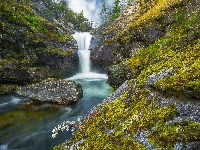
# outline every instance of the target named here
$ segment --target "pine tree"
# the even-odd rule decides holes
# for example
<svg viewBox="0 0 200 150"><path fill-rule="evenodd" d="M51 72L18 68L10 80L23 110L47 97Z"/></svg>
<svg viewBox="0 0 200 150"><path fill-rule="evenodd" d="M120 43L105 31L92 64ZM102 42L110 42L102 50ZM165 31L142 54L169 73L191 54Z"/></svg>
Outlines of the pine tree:
<svg viewBox="0 0 200 150"><path fill-rule="evenodd" d="M103 0L102 10L100 11L100 15L103 23L107 22L108 20L108 16L109 10L107 5L106 0Z"/></svg>
<svg viewBox="0 0 200 150"><path fill-rule="evenodd" d="M112 21L116 20L120 15L121 11L120 2L120 0L115 0L114 3L114 4L112 12Z"/></svg>

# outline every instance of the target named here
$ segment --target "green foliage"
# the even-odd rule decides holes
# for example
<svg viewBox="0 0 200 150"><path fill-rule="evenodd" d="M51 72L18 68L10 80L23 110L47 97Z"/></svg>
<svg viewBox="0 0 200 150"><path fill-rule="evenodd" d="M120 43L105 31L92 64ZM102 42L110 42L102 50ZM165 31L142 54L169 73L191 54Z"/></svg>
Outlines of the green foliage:
<svg viewBox="0 0 200 150"><path fill-rule="evenodd" d="M112 21L116 20L120 15L121 13L120 0L115 0L114 3L113 9L112 12Z"/></svg>
<svg viewBox="0 0 200 150"><path fill-rule="evenodd" d="M38 22L37 22L36 18L29 15L26 15L25 18L28 22L33 24L34 26L38 26Z"/></svg>
<svg viewBox="0 0 200 150"><path fill-rule="evenodd" d="M120 16L122 12L125 8L127 4L123 1L117 0L114 1L112 6L108 6L106 2L106 0L103 0L102 11L101 9L100 15L102 19L102 22L106 24L110 24L109 23L114 21Z"/></svg>
<svg viewBox="0 0 200 150"><path fill-rule="evenodd" d="M103 23L104 23L110 20L111 10L110 11L108 4L107 6L106 0L103 0L102 10L100 11L100 15Z"/></svg>
<svg viewBox="0 0 200 150"><path fill-rule="evenodd" d="M48 2L52 5L51 8L53 8L53 9L56 14L57 11L60 15L61 20L62 19L66 19L68 23L69 22L72 23L76 29L82 31L82 32L89 31L92 29L92 24L88 19L84 17L83 12L82 10L80 13L77 13L73 11L73 10L69 8L67 2L65 0L61 0L58 4L56 3Z"/></svg>

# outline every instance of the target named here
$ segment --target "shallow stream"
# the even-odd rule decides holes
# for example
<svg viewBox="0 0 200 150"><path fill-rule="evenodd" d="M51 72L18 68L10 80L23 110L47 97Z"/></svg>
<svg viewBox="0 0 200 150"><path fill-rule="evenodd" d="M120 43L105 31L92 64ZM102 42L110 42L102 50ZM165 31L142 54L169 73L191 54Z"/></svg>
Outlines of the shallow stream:
<svg viewBox="0 0 200 150"><path fill-rule="evenodd" d="M84 115L87 111L100 102L106 97L112 93L113 89L106 84L105 84L107 76L104 74L90 73L84 74L79 73L69 79L71 79L81 83L83 90L83 95L85 96L72 107L67 107L60 109L53 108L48 110L31 111L19 110L15 107L18 102L26 100L28 98L17 95L8 95L0 97L0 150L9 149L32 150L47 150L52 149L52 147L72 137L72 132L64 130L65 131L59 131L55 138L52 138L52 130L64 121L77 121L77 117L78 118Z"/></svg>

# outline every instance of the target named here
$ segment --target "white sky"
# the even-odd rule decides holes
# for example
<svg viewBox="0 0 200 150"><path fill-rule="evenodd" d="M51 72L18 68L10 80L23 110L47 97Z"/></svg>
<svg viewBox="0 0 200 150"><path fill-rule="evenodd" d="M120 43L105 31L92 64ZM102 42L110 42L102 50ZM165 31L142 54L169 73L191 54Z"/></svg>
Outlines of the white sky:
<svg viewBox="0 0 200 150"><path fill-rule="evenodd" d="M95 22L97 26L99 26L101 22L100 15L99 15L101 8L102 7L97 5L99 4L97 4L96 0L68 0L69 4L68 5L72 10L78 13L79 13L83 10L84 15L90 22L91 20L91 19Z"/></svg>
<svg viewBox="0 0 200 150"><path fill-rule="evenodd" d="M102 0L66 0L69 2L68 5L72 10L78 13L79 13L83 10L84 15L90 22L91 20L91 19L95 22L96 26L99 26L101 24L101 20L100 13L102 6ZM115 0L107 0L107 4L110 5L112 5ZM124 0L124 2L126 1L128 0Z"/></svg>

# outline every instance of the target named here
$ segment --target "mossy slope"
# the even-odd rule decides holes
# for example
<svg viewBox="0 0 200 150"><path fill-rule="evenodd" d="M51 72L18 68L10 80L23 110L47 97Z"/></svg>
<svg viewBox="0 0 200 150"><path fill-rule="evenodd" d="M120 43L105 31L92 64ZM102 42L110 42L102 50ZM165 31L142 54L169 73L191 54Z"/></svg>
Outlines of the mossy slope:
<svg viewBox="0 0 200 150"><path fill-rule="evenodd" d="M28 4L33 3L31 2L27 4L26 1L6 0L0 2L0 59L0 83L5 84L20 84L28 83L33 82L37 82L49 77L55 77L62 78L71 72L73 73L77 64L77 60L78 58L76 53L77 49L76 43L70 34L72 33L71 30L67 30L60 32L59 28L54 24L46 19L37 14ZM65 26L66 29L69 26ZM13 89L10 91L14 91Z"/></svg>
<svg viewBox="0 0 200 150"><path fill-rule="evenodd" d="M151 149L175 149L178 144L182 148L190 148L187 143L195 142L200 140L200 119L198 114L190 117L190 112L194 111L199 112L200 108L196 107L193 111L189 106L185 107L183 103L183 98L178 98L178 96L187 97L186 101L191 103L190 106L197 104L197 102L199 107L199 98L200 84L199 79L200 71L200 39L199 41L200 21L199 10L192 4L194 1L175 1L162 0L158 1L149 1L147 9L142 10L143 14L138 16L138 21L129 23L126 29L121 31L120 36L116 37L121 47L126 48L135 40L130 36L135 34L135 27L142 29L143 25L147 23L154 23L163 18L166 14L170 14L175 10L177 12L172 15L167 15L175 21L167 25L165 35L161 36L153 42L148 43L144 48L142 48L130 58L125 60L121 63L111 68L111 72L115 77L124 80L129 79L126 92L114 100L98 105L93 109L93 113L89 113L89 119L83 120L83 126L77 132L71 140L54 147L54 149L68 149L74 147L74 149L147 149L147 147ZM142 138L146 139L146 143L140 140L140 135L143 135ZM180 113L182 108L186 109L184 113ZM192 9L196 12L194 13L189 11ZM191 6L189 10L186 6ZM197 142L197 148L200 144ZM199 6L196 1L196 6ZM128 70L128 73L123 71Z"/></svg>

